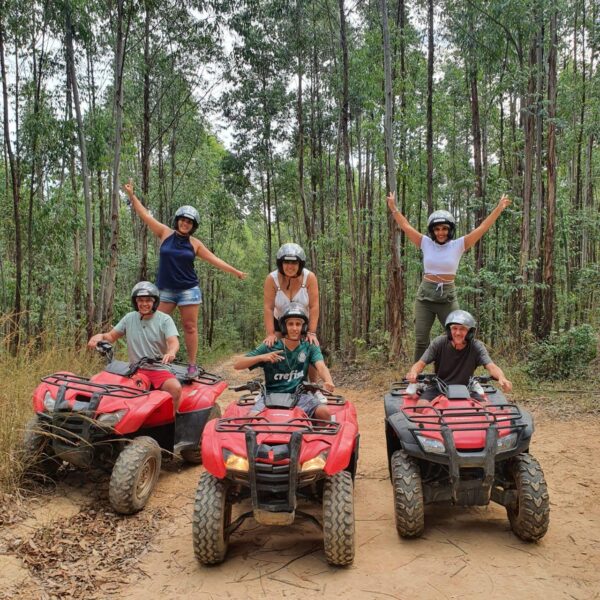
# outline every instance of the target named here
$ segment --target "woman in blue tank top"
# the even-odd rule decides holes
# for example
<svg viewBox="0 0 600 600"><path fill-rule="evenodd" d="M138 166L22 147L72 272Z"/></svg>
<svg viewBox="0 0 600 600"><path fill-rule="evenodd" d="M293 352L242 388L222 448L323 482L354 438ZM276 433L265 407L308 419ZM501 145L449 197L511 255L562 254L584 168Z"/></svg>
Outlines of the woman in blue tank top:
<svg viewBox="0 0 600 600"><path fill-rule="evenodd" d="M154 218L135 195L132 180L123 186L136 213L160 241L160 253L156 285L160 291L160 303L157 309L170 315L177 305L180 311L184 332L184 337L189 363L187 375L194 378L198 373L196 362L198 343L198 330L197 326L199 310L202 299L198 278L194 268L194 261L196 257L206 261L223 271L230 273L242 280L247 276L209 251L203 243L192 235L199 225L199 215L195 208L188 206L182 206L176 211L173 221L173 229L161 223Z"/></svg>

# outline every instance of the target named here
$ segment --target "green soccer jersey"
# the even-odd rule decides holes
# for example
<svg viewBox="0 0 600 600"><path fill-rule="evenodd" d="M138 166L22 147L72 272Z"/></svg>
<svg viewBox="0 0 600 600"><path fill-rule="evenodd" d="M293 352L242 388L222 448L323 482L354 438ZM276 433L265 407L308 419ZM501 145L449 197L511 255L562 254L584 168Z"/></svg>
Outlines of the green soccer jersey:
<svg viewBox="0 0 600 600"><path fill-rule="evenodd" d="M282 340L278 340L271 348L262 344L245 356L257 356L280 350L284 360L275 363L263 362L250 368L262 367L265 375L266 390L270 393L292 393L306 377L309 366L323 359L320 348L303 340L294 350L287 349Z"/></svg>

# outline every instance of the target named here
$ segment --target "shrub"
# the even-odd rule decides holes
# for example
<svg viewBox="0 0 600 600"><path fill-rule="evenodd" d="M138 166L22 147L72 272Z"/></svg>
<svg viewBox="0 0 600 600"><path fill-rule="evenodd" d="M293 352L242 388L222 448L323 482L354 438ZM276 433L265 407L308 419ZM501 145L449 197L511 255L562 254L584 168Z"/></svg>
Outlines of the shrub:
<svg viewBox="0 0 600 600"><path fill-rule="evenodd" d="M567 331L552 334L548 339L533 344L530 348L526 370L529 375L535 379L558 380L580 375L586 370L590 362L596 357L597 349L597 337L592 327L588 324L582 324Z"/></svg>

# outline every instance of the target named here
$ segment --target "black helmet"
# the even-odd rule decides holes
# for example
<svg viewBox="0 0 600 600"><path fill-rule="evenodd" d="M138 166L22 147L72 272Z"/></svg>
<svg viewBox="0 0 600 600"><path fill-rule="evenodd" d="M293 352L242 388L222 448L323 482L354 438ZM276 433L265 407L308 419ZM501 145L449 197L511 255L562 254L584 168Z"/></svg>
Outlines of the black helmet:
<svg viewBox="0 0 600 600"><path fill-rule="evenodd" d="M463 310L455 310L450 313L447 318L445 323L445 327L449 341L451 338L450 325L455 324L462 325L469 328L466 338L469 342L474 338L477 326L477 323L473 316L468 312Z"/></svg>
<svg viewBox="0 0 600 600"><path fill-rule="evenodd" d="M139 310L135 299L138 297L151 297L154 299L152 311L156 313L160 299L159 290L153 283L146 281L141 281L134 286L131 293L131 301L135 311Z"/></svg>
<svg viewBox="0 0 600 600"><path fill-rule="evenodd" d="M434 226L442 224L448 225L449 229L448 236L448 240L453 239L456 226L456 222L452 214L444 210L436 210L428 217L428 230L429 236L434 242L436 239L433 230Z"/></svg>
<svg viewBox="0 0 600 600"><path fill-rule="evenodd" d="M193 222L193 226L191 231L192 235L195 232L199 225L200 220L198 211L192 206L188 205L184 205L177 209L173 218L173 229L178 230L178 220L183 217L189 219Z"/></svg>
<svg viewBox="0 0 600 600"><path fill-rule="evenodd" d="M286 323L288 318L301 318L304 322L301 331L301 335L306 335L308 328L308 317L306 311L302 305L296 302L291 302L279 319L279 324L281 332L284 337L287 335L287 327Z"/></svg>
<svg viewBox="0 0 600 600"><path fill-rule="evenodd" d="M295 261L299 263L299 268L296 277L302 273L306 262L306 255L302 247L294 243L286 243L281 246L278 251L276 257L276 261L279 272L284 276L283 265L283 261Z"/></svg>

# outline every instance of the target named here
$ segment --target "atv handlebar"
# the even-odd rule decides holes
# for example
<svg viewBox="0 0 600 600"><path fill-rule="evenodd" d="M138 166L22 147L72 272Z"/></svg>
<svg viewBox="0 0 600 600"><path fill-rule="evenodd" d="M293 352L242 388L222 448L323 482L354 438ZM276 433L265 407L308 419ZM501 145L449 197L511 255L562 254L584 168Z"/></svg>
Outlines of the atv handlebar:
<svg viewBox="0 0 600 600"><path fill-rule="evenodd" d="M264 388L264 384L260 379L255 379L249 381L244 384L239 385L230 387L229 389L235 392L239 392L244 391L255 392L260 391Z"/></svg>
<svg viewBox="0 0 600 600"><path fill-rule="evenodd" d="M111 362L113 359L113 347L111 343L104 341L99 341L96 345L96 351L102 356L106 358L107 362Z"/></svg>

